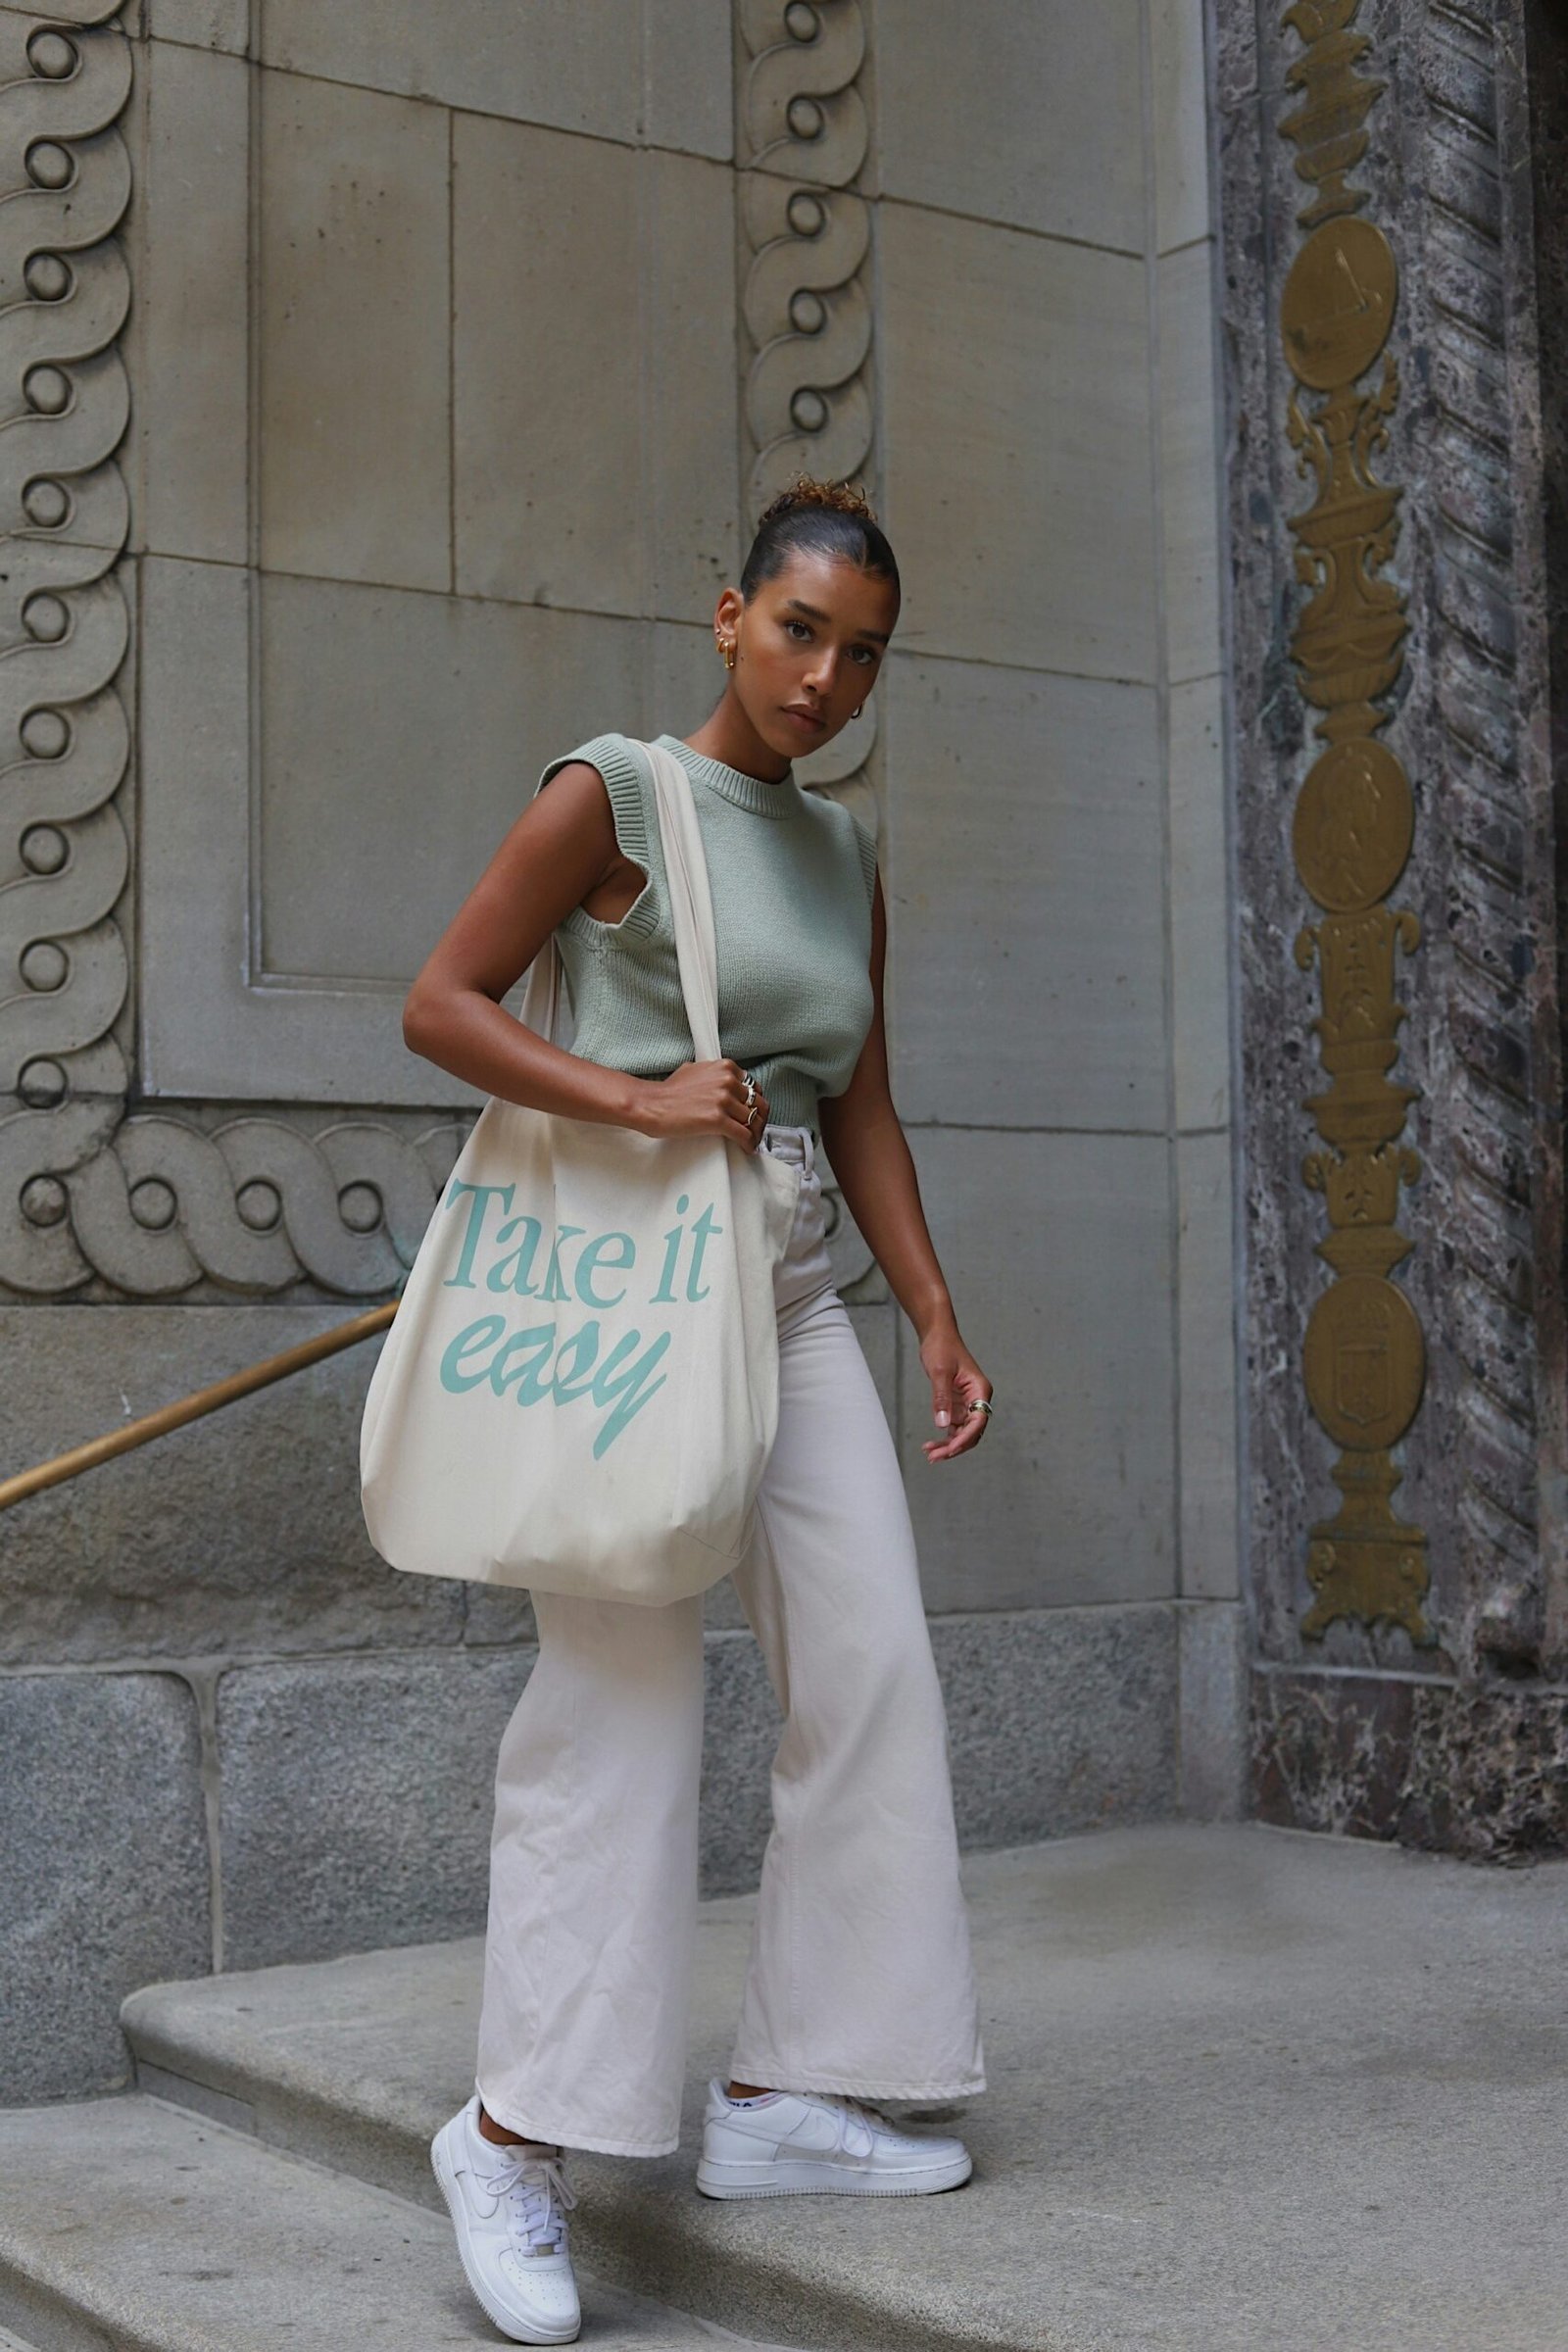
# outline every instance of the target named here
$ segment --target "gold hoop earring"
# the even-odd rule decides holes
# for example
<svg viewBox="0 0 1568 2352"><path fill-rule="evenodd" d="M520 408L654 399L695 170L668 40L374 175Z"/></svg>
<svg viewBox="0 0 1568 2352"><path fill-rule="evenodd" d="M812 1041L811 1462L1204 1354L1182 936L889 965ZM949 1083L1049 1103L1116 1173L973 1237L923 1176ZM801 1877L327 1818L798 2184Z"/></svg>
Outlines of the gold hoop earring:
<svg viewBox="0 0 1568 2352"><path fill-rule="evenodd" d="M715 645L723 657L727 670L732 670L735 665L735 654L733 643L727 643L715 634Z"/></svg>

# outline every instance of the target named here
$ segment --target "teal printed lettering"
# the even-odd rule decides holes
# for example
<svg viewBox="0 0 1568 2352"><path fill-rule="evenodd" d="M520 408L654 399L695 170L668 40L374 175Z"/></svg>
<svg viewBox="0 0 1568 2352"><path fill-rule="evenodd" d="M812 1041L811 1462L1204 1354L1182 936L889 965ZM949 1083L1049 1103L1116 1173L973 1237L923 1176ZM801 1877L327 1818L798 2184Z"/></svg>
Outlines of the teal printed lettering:
<svg viewBox="0 0 1568 2352"><path fill-rule="evenodd" d="M443 1208L451 1208L464 1192L473 1195L457 1272L445 1280L442 1287L475 1287L472 1280L472 1265L488 1201L493 1197L501 1198L505 1211L510 1211L514 1186L479 1186L464 1182L454 1184L443 1202Z"/></svg>
<svg viewBox="0 0 1568 2352"><path fill-rule="evenodd" d="M535 1296L535 1287L528 1278L543 1231L541 1221L534 1216L523 1215L511 1219L499 1228L495 1238L498 1245L506 1244L520 1227L525 1237L514 1250L492 1265L486 1277L487 1288L497 1293L510 1289L517 1295Z"/></svg>
<svg viewBox="0 0 1568 2352"><path fill-rule="evenodd" d="M722 1233L725 1229L713 1222L713 1203L709 1203L693 1228L694 1245L686 1294L688 1300L696 1302L710 1295L711 1287L698 1288L702 1258L709 1239L714 1234Z"/></svg>
<svg viewBox="0 0 1568 2352"><path fill-rule="evenodd" d="M591 1447L598 1460L667 1379L650 1377L670 1347L670 1334L660 1334L634 1362L627 1362L643 1345L643 1334L636 1330L623 1335L602 1363L598 1361L603 1326L592 1319L557 1344L557 1325L539 1325L508 1333L503 1316L489 1313L470 1323L450 1342L439 1363L442 1386L460 1395L487 1383L493 1394L528 1407L551 1400L562 1406L586 1396L609 1410Z"/></svg>
<svg viewBox="0 0 1568 2352"><path fill-rule="evenodd" d="M486 1378L485 1368L469 1373L463 1370L465 1358L479 1351L494 1342L505 1330L505 1319L498 1314L485 1315L466 1327L455 1337L443 1353L440 1366L440 1377L443 1387L456 1394L470 1390Z"/></svg>
<svg viewBox="0 0 1568 2352"><path fill-rule="evenodd" d="M561 1245L563 1240L582 1233L585 1229L563 1224L558 1229L545 1283L541 1296L547 1300L566 1301L570 1295L563 1285L560 1263Z"/></svg>
<svg viewBox="0 0 1568 2352"><path fill-rule="evenodd" d="M504 1396L509 1386L515 1386L518 1404L538 1403L550 1391L550 1381L545 1375L556 1337L556 1325L548 1324L511 1333L496 1352L489 1369L490 1386L498 1396ZM514 1370L514 1359L526 1357L531 1353L532 1361L520 1361Z"/></svg>
<svg viewBox="0 0 1568 2352"><path fill-rule="evenodd" d="M557 1357L554 1382L554 1392L558 1402L564 1404L592 1391L602 1326L597 1320L590 1320L574 1335L563 1343Z"/></svg>
<svg viewBox="0 0 1568 2352"><path fill-rule="evenodd" d="M613 1232L599 1236L587 1243L578 1259L575 1277L576 1294L585 1304L602 1309L617 1304L627 1294L624 1286L609 1298L597 1296L593 1288L593 1277L599 1266L602 1255L613 1242L623 1245L623 1253L608 1261L612 1268L629 1269L635 1261L635 1244L630 1234Z"/></svg>
<svg viewBox="0 0 1568 2352"><path fill-rule="evenodd" d="M674 1295L671 1285L680 1248L683 1229L679 1223L665 1233L666 1251L659 1286L652 1296L650 1302L673 1302ZM676 1201L677 1212L684 1212L688 1204L688 1196L682 1194Z"/></svg>
<svg viewBox="0 0 1568 2352"><path fill-rule="evenodd" d="M606 1359L592 1389L595 1403L616 1402L594 1441L593 1453L597 1460L647 1401L665 1384L667 1376L662 1375L649 1387L643 1386L647 1376L668 1350L671 1336L664 1332L624 1376L613 1382L608 1377L641 1342L642 1333L634 1331L623 1336Z"/></svg>

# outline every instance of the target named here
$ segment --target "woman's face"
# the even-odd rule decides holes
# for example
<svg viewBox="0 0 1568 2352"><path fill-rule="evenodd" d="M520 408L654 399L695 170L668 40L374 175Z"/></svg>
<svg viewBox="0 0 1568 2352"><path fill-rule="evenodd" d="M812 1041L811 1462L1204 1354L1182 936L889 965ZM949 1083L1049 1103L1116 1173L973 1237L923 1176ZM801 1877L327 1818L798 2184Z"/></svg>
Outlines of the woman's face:
<svg viewBox="0 0 1568 2352"><path fill-rule="evenodd" d="M894 585L842 559L797 551L778 574L761 585L748 606L735 589L725 589L714 617L718 631L734 642L736 661L728 683L761 741L788 760L807 756L836 737L873 689L898 613L899 600Z"/></svg>

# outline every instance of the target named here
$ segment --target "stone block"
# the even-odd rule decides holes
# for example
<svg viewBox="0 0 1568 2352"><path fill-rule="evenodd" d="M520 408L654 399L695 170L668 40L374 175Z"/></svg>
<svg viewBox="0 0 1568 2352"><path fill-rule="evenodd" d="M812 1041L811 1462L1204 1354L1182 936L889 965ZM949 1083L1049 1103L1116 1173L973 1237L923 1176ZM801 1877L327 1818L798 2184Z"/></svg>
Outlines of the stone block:
<svg viewBox="0 0 1568 2352"><path fill-rule="evenodd" d="M262 52L266 62L304 74L428 98L465 111L553 125L626 144L645 142L724 159L732 152L731 13L698 0L572 0L569 9L488 0L361 0L351 7L323 7L318 0L269 0L263 16Z"/></svg>
<svg viewBox="0 0 1568 2352"><path fill-rule="evenodd" d="M1232 1217L1232 1139L1228 1133L1179 1138L1176 1147L1178 1208L1179 1433L1181 1503L1181 1592L1188 1598L1226 1599L1240 1592L1238 1518L1236 1312L1238 1278Z"/></svg>
<svg viewBox="0 0 1568 2352"><path fill-rule="evenodd" d="M140 68L142 125L129 234L135 293L122 342L132 387L132 426L122 458L131 489L136 544L164 553L236 564L246 562L249 539L249 320L245 290L249 266L248 171L250 95L247 70L236 56L214 54L227 42L186 46L155 41L145 50Z"/></svg>
<svg viewBox="0 0 1568 2352"><path fill-rule="evenodd" d="M1170 902L1173 1081L1178 1131L1225 1126L1230 1116L1230 950L1234 927L1228 857L1222 680L1217 676L1174 686L1169 697L1168 787L1170 813Z"/></svg>
<svg viewBox="0 0 1568 2352"><path fill-rule="evenodd" d="M244 1969L483 1931L496 1757L503 1730L526 1682L534 1652L514 1650L261 1664L225 1673L218 1687L224 1964Z"/></svg>
<svg viewBox="0 0 1568 2352"><path fill-rule="evenodd" d="M1105 0L1087 10L1067 0L970 0L959 9L943 0L902 0L897 12L885 16L875 53L880 188L889 196L1126 252L1143 250L1147 160L1141 107L1143 31L1136 0Z"/></svg>
<svg viewBox="0 0 1568 2352"><path fill-rule="evenodd" d="M771 1823L770 1771L782 1722L760 1647L749 1630L710 1632L706 1642L705 1714L700 1825L700 1874L705 1895L738 1891L757 1886Z"/></svg>
<svg viewBox="0 0 1568 2352"><path fill-rule="evenodd" d="M1179 1601L1176 1611L1180 1694L1179 1740L1179 1794L1182 1813L1200 1820L1239 1820L1248 1812L1249 1763L1249 1629L1246 1607L1241 1601Z"/></svg>
<svg viewBox="0 0 1568 2352"><path fill-rule="evenodd" d="M144 31L155 41L228 53L239 58L248 54L251 11L248 0L140 0Z"/></svg>
<svg viewBox="0 0 1568 2352"><path fill-rule="evenodd" d="M642 633L636 624L577 612L550 613L481 602L296 580L267 581L263 606L263 860L266 958L269 972L386 983L401 996L521 810L546 760L621 718L636 699ZM397 1058L411 1060L398 1033Z"/></svg>
<svg viewBox="0 0 1568 2352"><path fill-rule="evenodd" d="M1221 668L1218 538L1220 480L1214 360L1214 308L1211 283L1212 250L1205 241L1169 256L1157 263L1159 328L1159 429L1168 674L1173 683L1211 675Z"/></svg>
<svg viewBox="0 0 1568 2352"><path fill-rule="evenodd" d="M995 1127L1163 1128L1167 1094L1163 896L1164 832L1154 694L1142 687L905 656L890 662L881 688L886 757L896 782L896 818L884 880L890 910L888 1016L895 1098L906 1121Z"/></svg>
<svg viewBox="0 0 1568 2352"><path fill-rule="evenodd" d="M996 1389L997 1414L973 1452L933 1466L918 1449L931 1431L929 1387L909 1329L902 1329L903 1459L929 1606L940 1611L1151 1599L1174 1592L1176 1534L1168 1147L1163 1139L915 1128L909 1135L930 1230L954 1298L961 1334Z"/></svg>
<svg viewBox="0 0 1568 2352"><path fill-rule="evenodd" d="M450 585L449 123L440 110L375 92L270 73L261 75L257 175L261 244L258 287L261 561L278 570L442 589Z"/></svg>
<svg viewBox="0 0 1568 2352"><path fill-rule="evenodd" d="M130 2070L117 2018L120 1999L148 1981L204 1973L211 1964L210 1878L196 1705L188 1684L169 1674L0 1675L0 1965L7 2027L0 2047L0 2103L24 2103L75 2096L123 2085Z"/></svg>
<svg viewBox="0 0 1568 2352"><path fill-rule="evenodd" d="M1173 1611L1167 1604L945 1616L932 1621L933 1644L946 1700L959 1843L967 1847L1001 1846L1169 1815L1176 1809L1177 1648Z"/></svg>
<svg viewBox="0 0 1568 2352"><path fill-rule="evenodd" d="M11 1663L455 1642L463 1630L460 1587L388 1569L368 1545L359 1500L358 1443L363 1402L379 1343L342 1351L12 1507L4 1521L6 1606L0 1613L0 1661ZM232 1303L225 1305L11 1306L0 1309L0 1350L28 1368L8 1398L5 1471L24 1469L343 1322L349 1306Z"/></svg>
<svg viewBox="0 0 1568 2352"><path fill-rule="evenodd" d="M529 1643L537 1640L531 1598L526 1590L474 1583L464 1584L464 1641L471 1646Z"/></svg>
<svg viewBox="0 0 1568 2352"><path fill-rule="evenodd" d="M1203 0L1151 0L1150 24L1156 252L1163 254L1208 234L1211 226L1207 134L1208 82L1204 47Z"/></svg>
<svg viewBox="0 0 1568 2352"><path fill-rule="evenodd" d="M1278 1827L1427 1847L1477 1861L1530 1866L1568 1855L1568 1695L1560 1689L1454 1684L1442 1674L1273 1670L1254 1665L1250 1678L1252 1789L1258 1817Z"/></svg>
<svg viewBox="0 0 1568 2352"><path fill-rule="evenodd" d="M886 516L906 576L901 640L919 651L1118 679L1152 680L1155 672L1153 517L1150 484L1151 386L1145 263L892 202L881 206L883 449Z"/></svg>
<svg viewBox="0 0 1568 2352"><path fill-rule="evenodd" d="M728 253L734 238L732 174L712 164L470 115L455 124L455 403L457 583L465 592L560 606L708 620L718 590L738 567L736 483L714 453L735 447L734 281L713 256Z"/></svg>
<svg viewBox="0 0 1568 2352"><path fill-rule="evenodd" d="M201 1098L480 1107L478 1091L406 1051L400 1031L405 989L520 809L547 759L608 726L641 724L648 649L642 624L343 583L269 577L261 586L261 875L251 838L248 589L240 569L148 559L143 579L143 665L141 1049L145 1091ZM251 986L259 962L266 977L305 977L308 987ZM251 920L253 883L263 910L259 938Z"/></svg>

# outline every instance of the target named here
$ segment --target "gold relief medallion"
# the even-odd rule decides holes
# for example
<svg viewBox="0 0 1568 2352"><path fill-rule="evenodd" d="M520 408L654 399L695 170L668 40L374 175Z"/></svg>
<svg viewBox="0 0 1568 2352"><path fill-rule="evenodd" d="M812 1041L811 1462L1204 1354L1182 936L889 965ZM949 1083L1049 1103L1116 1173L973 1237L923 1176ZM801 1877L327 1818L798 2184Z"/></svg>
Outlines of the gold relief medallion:
<svg viewBox="0 0 1568 2352"><path fill-rule="evenodd" d="M1339 1514L1310 1528L1306 1577L1316 1595L1300 1621L1303 1634L1318 1637L1337 1616L1398 1624L1418 1644L1432 1640L1421 1606L1428 1579L1423 1532L1396 1519L1391 1501L1403 1474L1389 1452L1414 1421L1425 1382L1425 1347L1415 1308L1389 1277L1413 1247L1396 1223L1400 1189L1418 1174L1418 1156L1400 1141L1415 1090L1393 1077L1405 1011L1396 990L1396 961L1420 944L1415 913L1387 904L1412 853L1415 807L1398 758L1378 740L1403 659L1404 594L1388 572L1397 536L1398 486L1381 480L1375 463L1388 445L1400 383L1389 345L1399 291L1396 257L1381 227L1358 216L1369 198L1348 176L1369 150L1368 122L1386 83L1360 71L1370 38L1354 26L1361 0L1296 0L1282 22L1303 44L1286 76L1303 100L1279 125L1297 148L1297 173L1318 192L1297 219L1310 230L1289 270L1281 298L1281 341L1297 385L1287 402L1286 428L1312 504L1288 519L1297 543L1297 578L1308 593L1296 617L1290 646L1303 701L1316 710L1321 750L1300 789L1291 835L1298 874L1322 914L1297 938L1298 964L1318 970L1320 1010L1312 1025L1328 1085L1306 1101L1325 1148L1304 1158L1304 1180L1326 1201L1330 1230L1315 1247L1336 1277L1311 1308L1303 1348L1303 1380L1311 1410L1341 1452L1330 1473L1344 1499Z"/></svg>
<svg viewBox="0 0 1568 2352"><path fill-rule="evenodd" d="M1298 380L1311 389L1328 393L1349 385L1371 366L1387 342L1392 327L1397 289L1397 267L1389 239L1375 224L1351 217L1325 220L1299 249L1288 274L1282 296L1281 320L1287 356Z"/></svg>
<svg viewBox="0 0 1568 2352"><path fill-rule="evenodd" d="M1309 1401L1319 1422L1338 1445L1359 1450L1383 1450L1396 1443L1408 1428L1420 1404L1425 1376L1425 1351L1420 1323L1405 1294L1392 1282L1370 1275L1349 1275L1337 1280L1316 1301L1306 1331L1303 1367Z"/></svg>
<svg viewBox="0 0 1568 2352"><path fill-rule="evenodd" d="M1305 779L1293 819L1293 851L1300 879L1320 908L1347 915L1366 910L1396 887L1409 858L1413 840L1414 805L1409 784L1398 759L1373 739L1359 738L1334 745L1319 758Z"/></svg>

